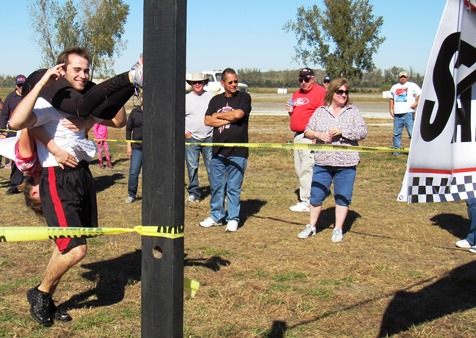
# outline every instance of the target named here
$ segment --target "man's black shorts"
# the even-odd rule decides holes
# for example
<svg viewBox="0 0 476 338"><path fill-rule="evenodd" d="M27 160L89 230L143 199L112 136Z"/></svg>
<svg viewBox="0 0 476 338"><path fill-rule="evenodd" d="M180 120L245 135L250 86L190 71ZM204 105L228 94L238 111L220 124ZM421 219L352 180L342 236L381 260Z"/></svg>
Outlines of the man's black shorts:
<svg viewBox="0 0 476 338"><path fill-rule="evenodd" d="M81 161L76 168L65 167L65 170L58 167L47 167L43 169L40 179L40 192L41 204L46 221L49 227L98 227L98 221L96 191L93 178L88 166L87 162ZM86 238L60 238L55 241L59 251L69 250L75 247L86 243Z"/></svg>

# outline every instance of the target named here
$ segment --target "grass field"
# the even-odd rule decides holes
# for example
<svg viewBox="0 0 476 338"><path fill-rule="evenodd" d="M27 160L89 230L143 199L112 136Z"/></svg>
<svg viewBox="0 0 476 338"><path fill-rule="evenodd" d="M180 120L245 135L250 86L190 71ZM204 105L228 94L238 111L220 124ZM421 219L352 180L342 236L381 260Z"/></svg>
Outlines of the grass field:
<svg viewBox="0 0 476 338"><path fill-rule="evenodd" d="M333 224L334 203L332 197L326 201L316 237L301 241L295 236L308 222L308 214L291 212L288 208L297 201L297 186L291 152L286 150L252 149L242 192L242 226L237 233L226 234L223 227L201 228L197 224L209 214L209 195L200 203L185 205L185 276L201 282L196 298L184 300L184 337L371 337L389 336L402 337L476 337L475 283L476 272L473 253L455 248L454 241L465 237L468 227L465 203L461 202L410 205L396 202L406 165L406 156L395 157L388 153L362 153L354 193L343 242L337 244L330 241ZM141 243L138 234L102 236L90 240L88 257L65 276L56 295L56 301L69 309L74 319L71 323L58 323L50 328L39 327L30 317L25 292L40 281L52 248L51 242L0 243L0 337L140 337L140 267ZM95 160L91 167L97 186L101 227L132 227L141 224L141 201L126 206L128 166L124 142L111 143L114 169L99 169ZM25 208L22 195L5 196L9 171L1 169L0 174L1 226L44 226L42 222ZM250 142L286 142L292 139L286 116L252 116L250 122ZM369 119L369 136L360 144L370 146L390 146L392 127ZM124 138L124 131L109 130L111 139ZM201 183L208 192L204 168L201 168Z"/></svg>

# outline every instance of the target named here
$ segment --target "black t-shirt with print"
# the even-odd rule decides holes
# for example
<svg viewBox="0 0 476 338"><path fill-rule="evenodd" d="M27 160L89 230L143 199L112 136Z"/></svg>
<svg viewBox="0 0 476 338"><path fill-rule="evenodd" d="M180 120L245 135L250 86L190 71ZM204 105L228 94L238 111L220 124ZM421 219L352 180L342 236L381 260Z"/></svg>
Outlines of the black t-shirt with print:
<svg viewBox="0 0 476 338"><path fill-rule="evenodd" d="M251 98L248 93L237 91L233 97L226 97L224 93L215 96L211 99L207 110L206 115L211 115L214 113L226 112L237 109L243 110L245 115L240 120L221 127L215 127L213 130L213 143L248 143L248 129L249 115L251 111ZM217 147L213 146L213 156L220 155L227 157L231 156L248 157L248 148L242 147Z"/></svg>

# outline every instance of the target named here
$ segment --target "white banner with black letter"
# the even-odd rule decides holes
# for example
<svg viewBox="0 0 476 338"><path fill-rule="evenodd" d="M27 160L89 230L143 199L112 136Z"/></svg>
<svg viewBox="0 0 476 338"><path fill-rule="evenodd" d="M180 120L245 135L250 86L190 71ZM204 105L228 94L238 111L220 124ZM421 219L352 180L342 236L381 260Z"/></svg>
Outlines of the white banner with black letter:
<svg viewBox="0 0 476 338"><path fill-rule="evenodd" d="M476 13L475 0L448 0L435 39L426 71L414 127L405 177L397 200L412 203L439 202L461 200L476 196L476 36Z"/></svg>

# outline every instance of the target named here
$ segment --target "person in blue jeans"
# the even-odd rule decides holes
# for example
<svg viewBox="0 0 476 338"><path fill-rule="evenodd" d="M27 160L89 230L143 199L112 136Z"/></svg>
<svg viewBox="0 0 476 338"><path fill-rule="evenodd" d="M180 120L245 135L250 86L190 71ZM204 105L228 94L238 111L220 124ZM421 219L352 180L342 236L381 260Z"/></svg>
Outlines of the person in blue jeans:
<svg viewBox="0 0 476 338"><path fill-rule="evenodd" d="M467 237L464 239L457 241L456 244L457 247L462 248L469 249L469 252L476 253L476 198L468 198L466 202L467 206L467 211L470 222L470 228Z"/></svg>
<svg viewBox="0 0 476 338"><path fill-rule="evenodd" d="M192 145L187 145L185 149L186 163L189 182L187 189L189 196L187 201L192 202L199 202L202 197L199 187L199 182L198 171L200 154L202 154L203 160L207 173L210 178L210 163L212 156L212 146L194 145L198 143L211 143L212 139L213 127L205 125L204 119L207 108L211 99L215 93L205 91L204 86L208 83L208 79L201 73L194 73L186 78L186 82L192 87L192 91L186 95L185 114L185 142L194 144Z"/></svg>
<svg viewBox="0 0 476 338"><path fill-rule="evenodd" d="M420 87L415 83L408 81L408 72L402 71L398 74L399 82L391 87L390 92L389 110L391 115L394 119L393 142L393 148L401 148L401 139L404 126L407 131L410 141L411 139L413 130L415 109L418 105L421 92ZM394 152L393 155L399 155L399 152Z"/></svg>
<svg viewBox="0 0 476 338"><path fill-rule="evenodd" d="M131 112L128 118L126 126L126 140L131 141L141 141L139 142L127 142L127 154L130 159L130 165L128 183L128 198L124 201L129 204L135 202L137 198L139 176L142 166L142 134L143 117L142 94L140 97L141 107L135 107Z"/></svg>
<svg viewBox="0 0 476 338"><path fill-rule="evenodd" d="M214 146L210 169L211 198L210 205L211 214L199 224L203 227L209 227L227 222L226 232L236 232L240 221L240 202L241 188L248 161L248 147L228 147ZM205 118L205 124L213 127L213 143L248 143L248 123L251 110L251 96L247 93L238 91L238 80L236 72L232 68L227 68L222 72L221 83L225 91L221 94L214 96L210 101ZM225 193L227 198L227 213L225 209Z"/></svg>

